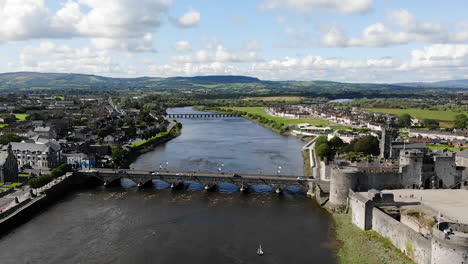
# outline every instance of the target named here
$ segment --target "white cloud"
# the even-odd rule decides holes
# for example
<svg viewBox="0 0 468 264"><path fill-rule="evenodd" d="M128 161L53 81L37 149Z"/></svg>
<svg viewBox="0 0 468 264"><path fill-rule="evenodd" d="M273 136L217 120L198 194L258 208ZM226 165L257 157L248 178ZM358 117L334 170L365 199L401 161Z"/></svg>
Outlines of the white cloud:
<svg viewBox="0 0 468 264"><path fill-rule="evenodd" d="M370 11L372 8L372 0L264 0L261 7L266 9L279 8L286 8L293 9L301 13L307 13L316 10L322 10L334 12L347 13L364 13Z"/></svg>
<svg viewBox="0 0 468 264"><path fill-rule="evenodd" d="M220 38L216 37L209 37L203 36L201 39L204 44L204 48L210 50L217 48L218 45L222 43L222 40Z"/></svg>
<svg viewBox="0 0 468 264"><path fill-rule="evenodd" d="M167 16L168 9L173 0L140 0L137 5L133 0L104 1L100 0L68 0L53 14L45 4L44 0L1 0L0 11L0 39L7 41L13 41L40 38L65 38L78 37L93 38L93 43L100 47L105 46L130 52L153 51L152 44L152 34L163 22Z"/></svg>
<svg viewBox="0 0 468 264"><path fill-rule="evenodd" d="M149 64L147 75L160 76L182 76L226 74L255 76L267 80L330 80L348 82L397 82L420 81L434 81L458 78L468 78L468 44L451 45L447 44L437 44L414 50L407 59L399 60L392 58L386 58L362 60L352 60L341 58L329 58L315 55L297 56L285 56L264 60L256 60L248 62L241 62L237 60L221 59L216 60L216 56L206 51L200 52L193 56L189 56L179 60L175 60L172 64Z"/></svg>
<svg viewBox="0 0 468 264"><path fill-rule="evenodd" d="M274 45L274 46L293 48L303 48L319 46L326 47L384 47L394 45L400 45L412 43L428 43L432 44L439 43L463 43L468 41L468 22L460 22L452 25L448 24L430 22L417 20L408 10L403 9L389 12L385 21L371 24L364 28L359 36L349 36L342 27L336 24L321 24L317 25L317 29L320 34L317 36L308 31L292 28L288 28L285 33L292 39L287 42Z"/></svg>
<svg viewBox="0 0 468 264"><path fill-rule="evenodd" d="M243 54L236 54L231 52L224 47L219 45L214 52L206 50L201 50L197 51L194 55L185 55L173 56L172 60L175 64L194 63L222 63L226 62L235 63L252 62L260 60L255 52L250 52Z"/></svg>
<svg viewBox="0 0 468 264"><path fill-rule="evenodd" d="M177 51L178 52L188 52L192 51L192 48L190 42L186 41L177 41L172 45L173 49Z"/></svg>
<svg viewBox="0 0 468 264"><path fill-rule="evenodd" d="M429 46L425 47L421 50L414 50L411 54L411 58L400 66L400 69L404 70L421 68L458 67L468 67L468 44L460 44L456 45L450 44L436 44Z"/></svg>
<svg viewBox="0 0 468 264"><path fill-rule="evenodd" d="M104 51L97 52L87 47L83 48L75 48L65 45L60 45L50 42L43 42L36 46L28 46L21 51L19 62L9 64L9 69L16 71L60 72L65 73L71 72L76 73L99 74L108 75L119 74L123 74L124 72L123 68L113 60L113 58Z"/></svg>
<svg viewBox="0 0 468 264"><path fill-rule="evenodd" d="M256 40L252 40L244 45L244 49L248 51L255 52L260 51L262 48L261 44Z"/></svg>
<svg viewBox="0 0 468 264"><path fill-rule="evenodd" d="M182 27L192 27L198 25L201 19L201 14L197 11L193 9L191 9L191 10L181 16L177 19L177 24Z"/></svg>
<svg viewBox="0 0 468 264"><path fill-rule="evenodd" d="M100 49L114 49L124 51L129 53L134 52L156 52L153 46L153 34L147 32L141 39L133 38L127 39L123 42L122 39L108 38L95 38L91 39L92 44L96 47Z"/></svg>
<svg viewBox="0 0 468 264"><path fill-rule="evenodd" d="M5 41L14 41L51 35L47 32L48 24L47 19L49 12L43 0L25 0L21 1L15 0L2 0L0 3L0 40Z"/></svg>

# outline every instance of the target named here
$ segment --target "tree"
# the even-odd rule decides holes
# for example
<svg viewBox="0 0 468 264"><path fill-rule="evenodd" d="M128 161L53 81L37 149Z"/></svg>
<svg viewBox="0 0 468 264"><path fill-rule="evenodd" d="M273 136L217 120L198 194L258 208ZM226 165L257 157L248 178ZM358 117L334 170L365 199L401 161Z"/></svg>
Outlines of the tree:
<svg viewBox="0 0 468 264"><path fill-rule="evenodd" d="M329 140L330 146L331 144L332 149L336 151L337 150L344 145L344 144L343 140L339 137L337 136L335 136Z"/></svg>
<svg viewBox="0 0 468 264"><path fill-rule="evenodd" d="M361 138L354 143L354 151L357 152L370 155L368 154L378 155L380 151L379 146L379 141L376 137L369 135L368 135Z"/></svg>
<svg viewBox="0 0 468 264"><path fill-rule="evenodd" d="M463 129L468 127L468 117L464 114L457 114L455 117L454 124L453 128L459 129Z"/></svg>
<svg viewBox="0 0 468 264"><path fill-rule="evenodd" d="M322 160L326 157L328 157L332 155L333 153L332 148L331 148L329 143L327 142L328 143L323 143L315 147L315 151L318 157Z"/></svg>
<svg viewBox="0 0 468 264"><path fill-rule="evenodd" d="M433 119L423 119L422 122L423 126L430 129L435 129L439 128L439 122Z"/></svg>
<svg viewBox="0 0 468 264"><path fill-rule="evenodd" d="M324 143L328 143L328 141L326 137L324 136L321 136L317 137L317 138L315 142L315 145L316 147Z"/></svg>
<svg viewBox="0 0 468 264"><path fill-rule="evenodd" d="M411 116L409 114L405 113L406 114L402 114L399 118L399 123L401 127L407 127L411 126Z"/></svg>
<svg viewBox="0 0 468 264"><path fill-rule="evenodd" d="M128 150L118 147L116 148L112 148L112 154L111 154L114 167L125 168L123 167L128 167L129 163L129 159L128 158L129 152Z"/></svg>
<svg viewBox="0 0 468 264"><path fill-rule="evenodd" d="M5 145L9 144L11 142L20 142L25 139L28 139L25 137L20 136L17 134L12 132L8 132L0 136L0 144Z"/></svg>

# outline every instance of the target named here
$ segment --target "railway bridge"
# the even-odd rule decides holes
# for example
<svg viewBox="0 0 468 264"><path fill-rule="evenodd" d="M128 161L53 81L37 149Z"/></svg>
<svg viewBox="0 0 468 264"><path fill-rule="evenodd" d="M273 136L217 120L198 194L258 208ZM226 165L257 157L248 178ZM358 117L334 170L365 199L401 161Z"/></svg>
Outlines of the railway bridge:
<svg viewBox="0 0 468 264"><path fill-rule="evenodd" d="M92 178L99 180L106 186L116 185L120 183L120 179L127 178L137 183L140 188L147 186L151 186L153 180L161 180L170 184L171 188L175 189L183 187L183 183L187 181L201 182L206 190L215 189L219 183L229 183L237 185L241 192L248 191L249 187L253 185L266 185L272 187L278 194L287 188L293 186L299 187L307 192L311 189L314 183L319 183L320 180L294 176L276 175L242 174L242 175L230 173L194 172L170 171L154 171L132 170L93 169L95 170L83 170L76 173L81 177Z"/></svg>

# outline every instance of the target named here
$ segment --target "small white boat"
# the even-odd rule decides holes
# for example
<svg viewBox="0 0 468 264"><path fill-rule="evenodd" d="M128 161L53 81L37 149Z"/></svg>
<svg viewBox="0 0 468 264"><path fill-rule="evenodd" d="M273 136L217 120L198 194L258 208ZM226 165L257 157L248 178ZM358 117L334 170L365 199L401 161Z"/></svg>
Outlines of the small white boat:
<svg viewBox="0 0 468 264"><path fill-rule="evenodd" d="M262 251L261 244L260 244L258 249L257 252L258 255L261 256L265 253Z"/></svg>

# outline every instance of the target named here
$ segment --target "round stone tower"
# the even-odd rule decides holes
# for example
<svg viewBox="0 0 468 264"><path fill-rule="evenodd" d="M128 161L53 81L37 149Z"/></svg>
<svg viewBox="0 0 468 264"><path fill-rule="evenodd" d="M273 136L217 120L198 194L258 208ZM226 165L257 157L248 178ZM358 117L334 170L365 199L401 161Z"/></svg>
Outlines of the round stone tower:
<svg viewBox="0 0 468 264"><path fill-rule="evenodd" d="M335 167L332 168L330 184L330 195L329 200L331 205L335 207L345 206L347 201L349 189L355 190L357 184L360 171L355 169L347 168L341 168Z"/></svg>

